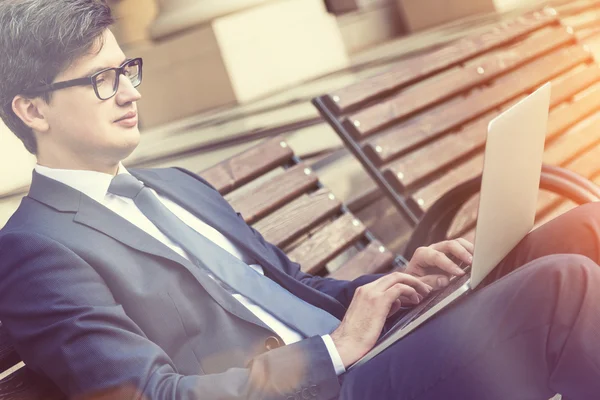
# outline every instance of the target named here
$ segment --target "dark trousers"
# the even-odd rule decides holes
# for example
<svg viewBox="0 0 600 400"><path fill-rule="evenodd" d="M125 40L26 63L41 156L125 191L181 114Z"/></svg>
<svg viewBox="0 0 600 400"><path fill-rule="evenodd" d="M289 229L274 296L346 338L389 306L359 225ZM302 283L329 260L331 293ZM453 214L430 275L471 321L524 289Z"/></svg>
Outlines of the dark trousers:
<svg viewBox="0 0 600 400"><path fill-rule="evenodd" d="M450 306L433 319L364 365L345 374L342 378L342 400L392 399L497 400L547 400L558 392L570 400L587 400L600 399L600 266L600 203L582 206L554 220L532 232L502 261L481 287Z"/></svg>

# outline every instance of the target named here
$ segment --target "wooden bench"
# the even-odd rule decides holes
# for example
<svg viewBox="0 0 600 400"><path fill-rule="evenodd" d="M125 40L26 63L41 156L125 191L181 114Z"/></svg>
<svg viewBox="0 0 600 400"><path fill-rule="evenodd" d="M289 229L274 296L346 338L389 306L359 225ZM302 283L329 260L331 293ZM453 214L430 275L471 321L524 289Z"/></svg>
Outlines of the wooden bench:
<svg viewBox="0 0 600 400"><path fill-rule="evenodd" d="M378 185L409 223L416 225L430 207L452 188L481 174L486 128L491 119L547 81L553 81L553 88L544 162L564 167L593 180L600 172L600 165L597 161L600 150L600 126L596 123L600 109L600 69L587 48L579 43L573 29L562 25L555 9L545 9L492 25L484 34L469 36L424 54L397 62L389 70L323 96L313 99L313 103ZM473 228L476 216L477 198L467 202L450 229L449 236L463 235ZM539 219L565 211L560 195L541 190L538 211Z"/></svg>
<svg viewBox="0 0 600 400"><path fill-rule="evenodd" d="M263 142L255 147L203 171L197 171L225 196L230 203L244 218L251 225L263 234L266 239L283 249L290 258L300 263L304 271L313 274L351 280L365 273L385 272L402 261L379 243L356 217L351 214L331 192L320 184L317 175L294 155L293 151L280 136ZM43 380L24 366L0 381L0 400L45 400L64 399L63 395L51 384ZM20 358L13 349L4 331L0 325L0 374L20 363Z"/></svg>

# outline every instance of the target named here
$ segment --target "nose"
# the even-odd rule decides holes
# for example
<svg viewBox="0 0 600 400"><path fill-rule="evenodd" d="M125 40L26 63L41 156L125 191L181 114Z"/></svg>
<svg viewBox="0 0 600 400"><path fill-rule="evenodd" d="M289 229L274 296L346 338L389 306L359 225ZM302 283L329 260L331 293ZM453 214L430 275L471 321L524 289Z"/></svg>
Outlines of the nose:
<svg viewBox="0 0 600 400"><path fill-rule="evenodd" d="M119 82L119 86L117 92L115 96L118 105L123 106L141 99L141 95L137 89L133 85L131 81L126 76L121 76Z"/></svg>

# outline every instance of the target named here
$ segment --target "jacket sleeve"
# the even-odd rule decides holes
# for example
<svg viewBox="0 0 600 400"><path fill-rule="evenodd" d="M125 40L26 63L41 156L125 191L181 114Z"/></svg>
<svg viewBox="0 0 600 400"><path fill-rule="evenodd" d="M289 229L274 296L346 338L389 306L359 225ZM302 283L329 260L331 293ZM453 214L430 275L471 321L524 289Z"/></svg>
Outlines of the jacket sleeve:
<svg viewBox="0 0 600 400"><path fill-rule="evenodd" d="M362 276L352 281L343 281L330 278L315 276L302 272L299 264L291 261L284 252L276 246L266 241L262 235L252 227L250 227L259 241L260 241L276 255L280 265L286 273L305 284L314 288L336 299L344 306L348 308L357 288L373 281L384 275L381 274L372 274ZM193 177L205 185L218 192L213 186L201 177L188 170L181 168L175 168ZM224 198L223 201L233 212L235 212ZM241 215L237 213L239 217L243 219Z"/></svg>
<svg viewBox="0 0 600 400"><path fill-rule="evenodd" d="M125 399L164 400L230 399L283 400L290 398L332 399L338 397L339 383L326 347L321 337L314 337L258 355L246 368L234 368L220 374L184 376L178 373L172 361L162 349L146 337L143 332L127 315L121 305L116 302L105 282L88 263L66 247L44 236L28 233L7 233L0 237L0 319L16 349L28 367L52 380L69 398L118 400Z"/></svg>

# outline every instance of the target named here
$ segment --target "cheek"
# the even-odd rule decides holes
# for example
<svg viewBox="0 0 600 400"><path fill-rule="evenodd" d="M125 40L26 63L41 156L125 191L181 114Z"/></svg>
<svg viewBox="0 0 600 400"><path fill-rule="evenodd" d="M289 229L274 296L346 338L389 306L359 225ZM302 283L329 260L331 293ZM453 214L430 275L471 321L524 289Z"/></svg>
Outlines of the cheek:
<svg viewBox="0 0 600 400"><path fill-rule="evenodd" d="M60 129L63 133L74 138L81 137L91 140L95 136L102 136L100 133L110 127L108 107L104 104L100 104L96 101L91 101L87 99L79 101L68 101L61 103L54 114L53 128L55 126Z"/></svg>

